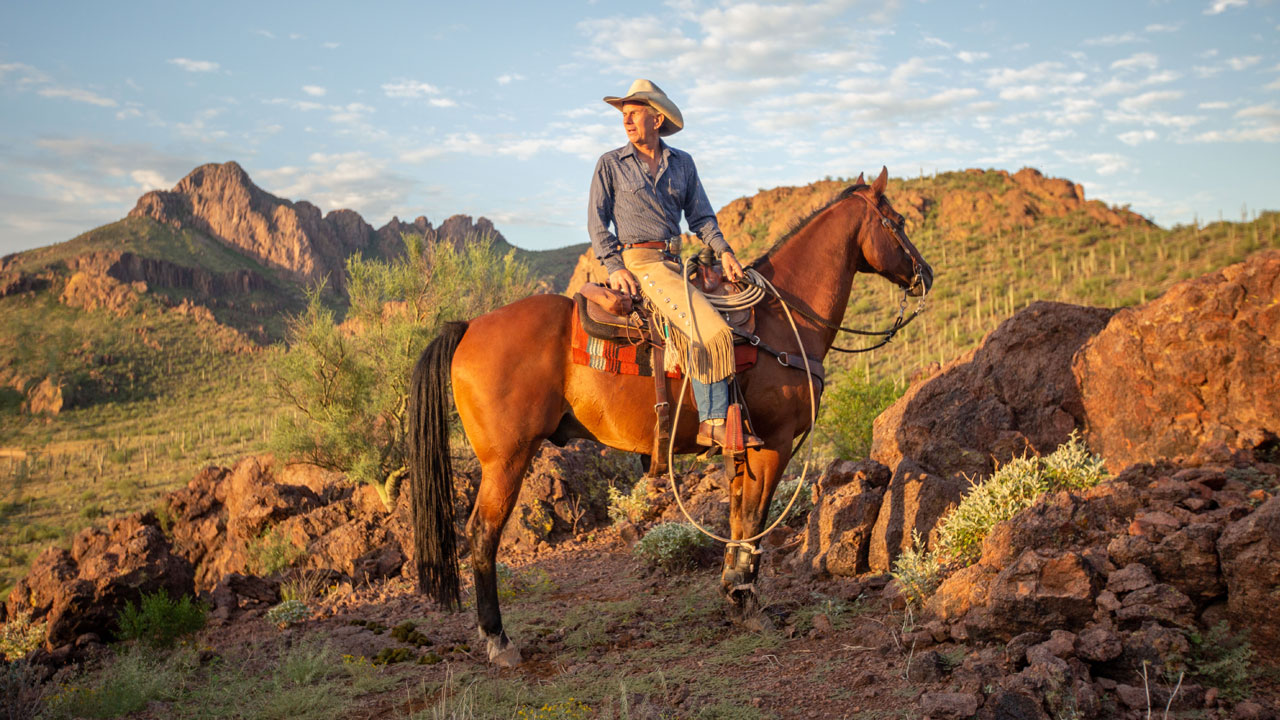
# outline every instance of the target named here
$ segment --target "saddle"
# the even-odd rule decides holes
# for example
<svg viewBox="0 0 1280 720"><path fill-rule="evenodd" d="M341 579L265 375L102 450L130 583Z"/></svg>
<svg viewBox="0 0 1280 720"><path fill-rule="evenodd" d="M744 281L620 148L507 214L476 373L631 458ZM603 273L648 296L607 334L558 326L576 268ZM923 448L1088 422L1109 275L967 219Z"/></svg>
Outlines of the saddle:
<svg viewBox="0 0 1280 720"><path fill-rule="evenodd" d="M654 332L654 325L659 317L646 304L636 305L623 293L595 283L585 283L574 298L582 327L589 336L602 340L635 344L664 345L661 332ZM689 280L694 288L708 296L728 296L741 292L734 286L723 282L723 277L717 267L696 266ZM746 337L755 332L754 308L745 308L721 315L729 326L735 330L735 344L747 343Z"/></svg>

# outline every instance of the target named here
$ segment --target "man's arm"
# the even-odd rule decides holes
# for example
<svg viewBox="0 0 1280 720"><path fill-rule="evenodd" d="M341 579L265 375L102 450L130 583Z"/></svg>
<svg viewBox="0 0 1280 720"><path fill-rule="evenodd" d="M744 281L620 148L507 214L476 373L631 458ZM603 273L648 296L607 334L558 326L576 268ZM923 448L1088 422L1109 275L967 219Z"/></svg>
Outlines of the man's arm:
<svg viewBox="0 0 1280 720"><path fill-rule="evenodd" d="M614 190L611 173L605 163L605 158L601 157L596 166L590 189L588 212L588 230L591 243L595 256L603 263L610 274L624 267L621 257L621 246L616 236L610 230L610 225L613 221Z"/></svg>
<svg viewBox="0 0 1280 720"><path fill-rule="evenodd" d="M683 210L690 229L698 235L706 245L710 247L720 259L727 279L733 282L740 280L744 274L742 267L725 239L718 225L718 221L712 209L708 198L697 174L696 166L690 156L689 161L692 187L690 192L686 194L687 201Z"/></svg>

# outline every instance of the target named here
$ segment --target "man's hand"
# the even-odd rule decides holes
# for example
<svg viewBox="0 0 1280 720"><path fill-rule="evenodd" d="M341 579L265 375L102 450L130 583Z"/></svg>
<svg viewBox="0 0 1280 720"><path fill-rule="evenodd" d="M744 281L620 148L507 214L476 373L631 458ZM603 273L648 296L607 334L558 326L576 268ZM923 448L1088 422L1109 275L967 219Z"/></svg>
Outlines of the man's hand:
<svg viewBox="0 0 1280 720"><path fill-rule="evenodd" d="M637 296L640 294L638 281L632 272L624 268L615 271L611 273L608 280L608 284L610 288L626 293L629 296Z"/></svg>
<svg viewBox="0 0 1280 720"><path fill-rule="evenodd" d="M721 255L721 263L726 279L731 282L736 282L744 279L744 270L734 254L730 250Z"/></svg>

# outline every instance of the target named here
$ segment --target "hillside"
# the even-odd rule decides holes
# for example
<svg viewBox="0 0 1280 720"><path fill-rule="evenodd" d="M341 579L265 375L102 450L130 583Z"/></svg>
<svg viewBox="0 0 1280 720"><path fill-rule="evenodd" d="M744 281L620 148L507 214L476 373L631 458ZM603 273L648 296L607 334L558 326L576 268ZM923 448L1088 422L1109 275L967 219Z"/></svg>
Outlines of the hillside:
<svg viewBox="0 0 1280 720"><path fill-rule="evenodd" d="M1062 179L1049 178L1030 168L1014 173L992 170L969 170L891 181L886 194L907 220L907 233L933 267L936 279L924 313L903 336L878 352L853 356L836 355L834 362L870 380L893 380L901 389L912 376L935 363L941 364L971 348L1002 320L1039 299L1107 307L1134 306L1161 295L1172 283L1238 262L1259 249L1280 246L1280 213L1268 212L1240 221L1161 228L1131 211L1086 199L1083 187ZM717 215L727 239L744 258L757 257L796 222L848 184L846 180L823 180L803 187L774 189L730 202ZM895 317L901 294L879 278L867 277L857 280L844 325L861 328L884 327ZM841 337L841 344L857 346Z"/></svg>
<svg viewBox="0 0 1280 720"><path fill-rule="evenodd" d="M435 226L423 217L374 230L348 210L321 215L310 203L284 201L255 187L236 164L200 167L170 192L147 194L129 217L60 244L0 259L0 431L0 593L40 547L108 514L144 507L199 466L262 450L275 422L261 361L282 334L284 320L302 301L300 277L340 263L338 252L384 253L401 232L417 232L431 241L459 242L477 232L492 232L500 247L507 243L488 220L456 215ZM909 220L909 234L936 269L927 312L893 344L872 354L832 359L838 389L843 369L859 379L892 381L900 392L919 371L959 356L1015 311L1041 299L1107 306L1132 305L1157 297L1175 281L1228 265L1261 248L1280 246L1280 214L1272 212L1244 221L1163 229L1130 212L1085 199L1080 186L1026 169L1017 173L973 170L891 181L888 196ZM745 258L762 252L794 222L848 183L833 178L797 188L776 188L730 202L718 214L727 237ZM876 277L858 279L846 325L883 328L896 314L900 295ZM555 289L590 259L584 244L557 250L515 252ZM228 228L262 230L273 217L310 261L289 263L287 254L261 248ZM33 418L22 410L37 395L46 406L55 394L60 414ZM243 204L233 207L212 203L215 194Z"/></svg>

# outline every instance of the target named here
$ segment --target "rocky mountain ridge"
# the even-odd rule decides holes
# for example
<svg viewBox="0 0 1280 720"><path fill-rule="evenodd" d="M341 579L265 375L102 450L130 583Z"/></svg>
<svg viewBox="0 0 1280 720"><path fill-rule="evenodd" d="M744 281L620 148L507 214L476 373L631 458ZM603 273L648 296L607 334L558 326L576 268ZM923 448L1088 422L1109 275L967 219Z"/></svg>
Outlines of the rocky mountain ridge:
<svg viewBox="0 0 1280 720"><path fill-rule="evenodd" d="M401 251L401 232L416 232L432 243L444 240L459 243L472 236L492 236L495 242L507 244L505 238L483 217L473 223L469 216L455 214L435 229L424 215L407 224L396 217L377 231L352 209L338 209L322 215L320 209L306 200L288 201L260 189L237 162L203 164L191 172L171 190L146 192L130 212L128 217L147 217L176 228L193 227L300 281L311 283L327 278L341 288L345 258L357 252L380 257L390 257Z"/></svg>

